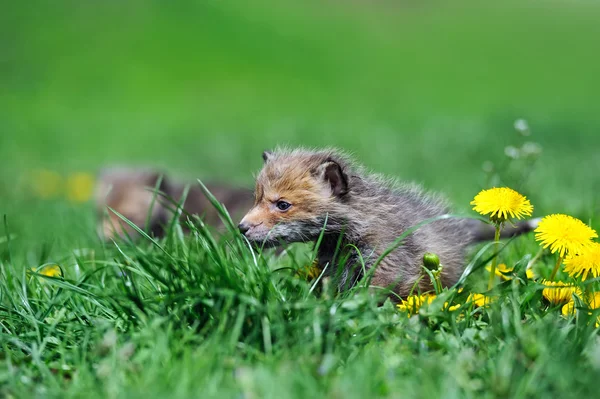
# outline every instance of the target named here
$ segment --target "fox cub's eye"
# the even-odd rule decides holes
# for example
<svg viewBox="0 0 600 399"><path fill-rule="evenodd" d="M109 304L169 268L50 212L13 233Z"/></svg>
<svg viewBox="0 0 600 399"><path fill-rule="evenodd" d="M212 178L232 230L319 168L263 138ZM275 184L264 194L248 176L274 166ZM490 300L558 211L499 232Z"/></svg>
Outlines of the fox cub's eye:
<svg viewBox="0 0 600 399"><path fill-rule="evenodd" d="M283 201L279 201L276 203L276 207L281 211L287 211L291 206L291 204L287 202Z"/></svg>

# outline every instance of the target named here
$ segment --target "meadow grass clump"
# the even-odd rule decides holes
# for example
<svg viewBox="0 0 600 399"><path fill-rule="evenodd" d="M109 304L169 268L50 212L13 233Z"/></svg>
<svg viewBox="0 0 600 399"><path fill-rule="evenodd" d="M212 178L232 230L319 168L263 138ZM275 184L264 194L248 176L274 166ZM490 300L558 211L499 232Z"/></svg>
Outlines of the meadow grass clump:
<svg viewBox="0 0 600 399"><path fill-rule="evenodd" d="M9 359L30 362L36 379L43 379L58 373L68 380L85 371L72 365L90 356L98 356L112 348L124 337L138 337L146 330L165 329L170 338L185 336L200 347L215 346L222 355L248 361L254 361L301 348L302 355L319 358L336 351L341 344L351 342L358 347L387 336L400 318L392 308L379 308L374 298L364 289L357 289L340 298L325 280L318 290L297 276L298 264L273 269L268 259L247 246L239 235L230 233L219 238L200 223L189 223L190 235L184 238L175 222L166 239L158 241L139 231L144 239L140 242L119 242L106 251L102 259L76 259L84 272L77 276L72 271L43 267L21 273L11 264L2 264L2 302L4 346ZM120 350L137 353L138 344ZM95 371L96 375L108 372L102 368ZM174 356L185 356L184 352L175 351ZM70 365L66 370L61 369L65 363Z"/></svg>
<svg viewBox="0 0 600 399"><path fill-rule="evenodd" d="M140 230L141 241L122 240L97 251L71 254L72 259L31 268L1 261L0 299L3 394L18 396L40 395L51 396L91 394L100 397L160 396L187 397L202 392L205 397L260 397L321 395L358 397L371 396L394 397L400 391L411 397L426 395L443 396L449 392L465 397L540 396L551 393L590 394L600 370L592 354L600 352L595 323L595 300L577 297L579 290L547 292L553 287L564 290L563 285L529 279L526 271L536 244L530 241L517 247L512 240L501 251L508 266L500 267L503 277L491 293L478 293L478 278L498 252L486 255L491 243L481 248L473 257L456 287L436 287L436 292L418 293L401 301L397 307L370 292L362 282L348 292L338 293L333 282L308 268L314 253L300 248L286 248L286 256L252 248L235 230L225 210L215 202L231 231L218 235L197 219L188 219L189 235L184 236L176 219L164 239L156 240ZM434 279L442 265L433 253L425 256L423 278ZM577 372L583 363L589 372Z"/></svg>

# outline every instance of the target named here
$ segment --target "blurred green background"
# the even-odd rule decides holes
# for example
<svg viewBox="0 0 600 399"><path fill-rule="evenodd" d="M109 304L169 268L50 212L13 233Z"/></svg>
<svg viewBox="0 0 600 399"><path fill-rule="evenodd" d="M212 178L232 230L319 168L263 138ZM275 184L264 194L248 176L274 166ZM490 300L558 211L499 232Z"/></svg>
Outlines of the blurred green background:
<svg viewBox="0 0 600 399"><path fill-rule="evenodd" d="M94 237L92 206L34 199L22 188L31 170L48 169L63 174L94 171L110 163L159 166L181 178L216 178L251 186L253 173L261 166L261 151L279 145L334 146L354 152L357 158L376 171L425 184L430 189L445 192L463 211L476 193L490 183L481 167L487 160L501 166L506 146L524 142L512 127L517 118L526 118L532 130L529 140L539 143L544 151L528 179L517 187L531 198L537 216L562 211L589 220L600 211L595 195L600 189L600 114L598 106L600 59L598 48L600 7L587 2L555 1L490 4L425 1L355 1L342 2L208 1L182 2L146 1L4 2L0 11L0 213L7 215L11 231L19 233L24 244L49 236L71 245L85 245Z"/></svg>

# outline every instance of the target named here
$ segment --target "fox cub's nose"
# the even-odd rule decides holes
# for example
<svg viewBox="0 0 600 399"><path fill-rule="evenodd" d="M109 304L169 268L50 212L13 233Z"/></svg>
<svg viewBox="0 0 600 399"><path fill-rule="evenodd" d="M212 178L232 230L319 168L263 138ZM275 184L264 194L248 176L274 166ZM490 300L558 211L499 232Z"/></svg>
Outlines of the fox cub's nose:
<svg viewBox="0 0 600 399"><path fill-rule="evenodd" d="M238 226L239 231L244 235L249 231L251 226L247 223L243 222L241 222Z"/></svg>

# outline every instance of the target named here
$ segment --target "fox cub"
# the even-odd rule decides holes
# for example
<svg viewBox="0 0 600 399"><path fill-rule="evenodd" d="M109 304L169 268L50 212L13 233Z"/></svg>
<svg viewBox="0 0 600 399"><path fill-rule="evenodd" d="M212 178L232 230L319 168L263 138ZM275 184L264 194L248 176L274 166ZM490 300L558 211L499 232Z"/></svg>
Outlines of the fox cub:
<svg viewBox="0 0 600 399"><path fill-rule="evenodd" d="M111 168L100 171L95 193L95 203L98 216L98 234L106 240L114 239L120 236L128 235L133 237L137 235L134 229L122 221L115 213L106 210L108 206L120 213L139 228L143 230L148 219L149 234L159 237L165 235L165 227L173 217L173 210L177 207L168 201L163 195L179 203L183 195L185 185L179 182L174 181L155 170L140 168ZM232 216L240 217L243 213L252 203L252 192L248 189L235 187L220 183L208 183L207 188L227 209ZM202 217L205 223L214 227L223 228L219 215L197 183L190 185L183 208L187 213ZM159 184L158 190L162 195L155 194L155 188ZM184 221L187 216L183 213L180 220Z"/></svg>
<svg viewBox="0 0 600 399"><path fill-rule="evenodd" d="M326 275L336 275L340 291L349 288L361 278L364 265L368 271L383 253L408 229L428 219L451 213L448 204L439 196L425 193L418 185L400 184L368 172L344 154L335 150L312 151L303 149L290 150L280 149L263 153L264 165L256 180L254 205L237 226L249 241L273 246L284 243L317 241L323 231L323 238L318 250L318 264L326 269ZM446 286L452 286L457 281L464 268L466 250L468 245L493 238L493 228L485 223L471 219L447 218L425 224L407 236L401 244L384 258L373 272L372 285L390 288L401 297L408 296L421 276L424 253L431 252L438 255L443 266L441 281ZM505 235L521 234L535 228L535 222L526 222L506 230ZM430 282L425 278L418 283L420 290L431 289Z"/></svg>

